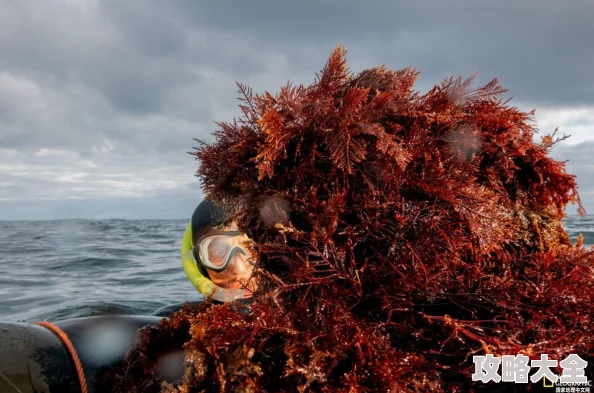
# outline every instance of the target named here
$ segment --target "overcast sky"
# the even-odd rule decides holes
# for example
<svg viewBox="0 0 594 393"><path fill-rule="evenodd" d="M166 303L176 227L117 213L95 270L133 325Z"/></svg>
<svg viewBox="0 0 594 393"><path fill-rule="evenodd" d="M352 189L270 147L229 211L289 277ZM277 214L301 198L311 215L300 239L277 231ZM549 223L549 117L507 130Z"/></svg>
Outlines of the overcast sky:
<svg viewBox="0 0 594 393"><path fill-rule="evenodd" d="M497 77L510 92L514 105L526 110L536 109L536 121L542 135L556 129L573 136L554 150L555 159L570 160L567 171L577 175L585 208L594 213L594 4L593 0L529 0L513 1L449 0L419 1L369 0L301 1L255 0L245 1L151 0L0 0L0 219L105 218L188 218L202 198L199 181L194 175L198 163L187 152L195 145L193 138L211 139L215 121L228 121L239 115L235 81L250 85L255 92L276 91L289 80L309 85L338 42L347 46L349 64L354 72L383 63L394 70L410 65L422 72L417 87L423 93L446 76L467 76L479 70L478 84Z"/></svg>

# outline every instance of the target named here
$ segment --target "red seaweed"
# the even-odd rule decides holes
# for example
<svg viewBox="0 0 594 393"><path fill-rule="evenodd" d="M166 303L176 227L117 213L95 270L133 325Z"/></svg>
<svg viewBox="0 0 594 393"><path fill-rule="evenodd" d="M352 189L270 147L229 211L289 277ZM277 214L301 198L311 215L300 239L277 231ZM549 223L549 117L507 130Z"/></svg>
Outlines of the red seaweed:
<svg viewBox="0 0 594 393"><path fill-rule="evenodd" d="M208 197L236 206L238 226L257 242L259 284L250 313L237 312L230 304L201 306L199 310L187 309L144 335L144 341L117 374L116 392L463 392L519 389L514 383L486 384L471 381L474 355L525 355L537 360L542 353L559 360L574 352L590 362L594 360L594 249L571 243L561 221L568 203L577 203L580 214L585 214L578 196L575 176L566 173L564 164L548 156L560 137L546 135L539 144L534 142L533 112L524 113L501 98L506 91L495 79L482 87L472 88L473 79L447 78L424 95L412 89L419 73L410 67L396 71L380 66L354 74L347 67L345 47L338 46L311 86L286 84L278 94L253 95L250 89L240 84L242 118L218 124L215 143L200 142L192 153L201 162L197 174ZM175 381L165 381L154 372L166 346L185 350L185 376Z"/></svg>

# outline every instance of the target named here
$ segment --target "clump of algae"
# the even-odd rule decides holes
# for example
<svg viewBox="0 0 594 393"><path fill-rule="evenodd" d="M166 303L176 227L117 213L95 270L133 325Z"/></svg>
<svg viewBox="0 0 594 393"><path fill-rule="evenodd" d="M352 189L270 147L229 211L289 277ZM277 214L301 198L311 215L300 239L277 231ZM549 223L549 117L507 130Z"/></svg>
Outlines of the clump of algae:
<svg viewBox="0 0 594 393"><path fill-rule="evenodd" d="M204 304L195 309L187 308L143 334L143 341L114 376L115 392L458 392L518 389L518 385L472 382L473 355L526 355L535 360L542 354L560 360L572 352L591 362L594 357L594 250L570 242L561 222L567 203L580 204L575 177L565 172L564 164L548 157L556 136L547 136L535 144L531 113L525 113L503 101L504 90L495 80L480 88L471 88L473 77L466 80L448 78L423 95L413 89L418 73L410 68L394 71L382 66L352 74L347 65L345 48L338 46L311 86L284 86L277 95L254 95L240 84L242 117L231 123L219 123L214 144L200 143L193 153L201 162L197 173L209 198L234 205L239 226L256 241L260 269L256 273L260 284L249 312L240 312L231 304ZM184 350L183 376L169 380L159 373L159 359L175 350Z"/></svg>

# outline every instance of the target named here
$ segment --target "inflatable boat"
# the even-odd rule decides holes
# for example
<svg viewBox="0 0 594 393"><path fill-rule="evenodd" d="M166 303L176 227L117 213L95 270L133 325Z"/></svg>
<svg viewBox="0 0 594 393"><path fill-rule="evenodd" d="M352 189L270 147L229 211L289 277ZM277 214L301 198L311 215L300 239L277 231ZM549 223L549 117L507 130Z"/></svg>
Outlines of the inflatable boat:
<svg viewBox="0 0 594 393"><path fill-rule="evenodd" d="M32 323L0 323L0 393L106 393L99 390L96 376L103 370L115 367L121 363L129 350L134 348L139 338L140 330L148 326L154 326L173 312L183 307L183 303L162 308L148 316L128 315L105 315L70 319L54 322L43 321Z"/></svg>

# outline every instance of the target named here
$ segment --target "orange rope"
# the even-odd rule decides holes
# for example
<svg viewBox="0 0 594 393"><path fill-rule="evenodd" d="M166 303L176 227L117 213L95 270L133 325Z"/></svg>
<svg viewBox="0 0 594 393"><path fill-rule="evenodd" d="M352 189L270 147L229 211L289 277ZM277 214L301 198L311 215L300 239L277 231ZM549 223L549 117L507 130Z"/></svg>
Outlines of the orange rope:
<svg viewBox="0 0 594 393"><path fill-rule="evenodd" d="M83 368L75 348L74 346L64 331L62 331L59 327L52 323L47 321L41 321L33 323L45 327L57 335L63 342L67 348L74 362L75 366L78 376L81 388L81 393L88 393L86 380Z"/></svg>

